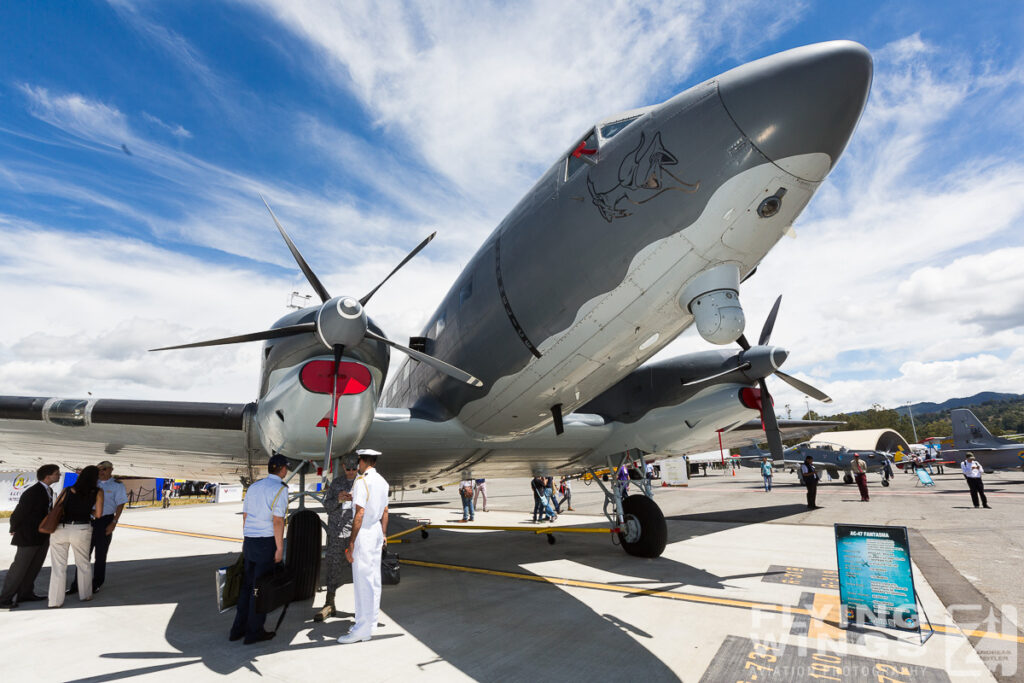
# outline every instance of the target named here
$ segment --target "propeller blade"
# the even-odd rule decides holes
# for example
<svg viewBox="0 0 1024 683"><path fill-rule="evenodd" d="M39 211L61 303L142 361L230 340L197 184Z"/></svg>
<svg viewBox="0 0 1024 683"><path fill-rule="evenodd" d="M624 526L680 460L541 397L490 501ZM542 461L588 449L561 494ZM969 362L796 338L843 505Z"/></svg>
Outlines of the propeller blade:
<svg viewBox="0 0 1024 683"><path fill-rule="evenodd" d="M774 408L771 397L764 378L758 380L759 386L761 391L762 421L773 460L782 460L784 457L784 451L782 443L781 434L777 419L774 413Z"/></svg>
<svg viewBox="0 0 1024 683"><path fill-rule="evenodd" d="M808 384L796 378L781 371L777 370L774 375L800 391L825 403L831 403L832 399L823 392Z"/></svg>
<svg viewBox="0 0 1024 683"><path fill-rule="evenodd" d="M413 258L437 235L436 231L425 239L414 249L374 288L367 294L363 296L360 300L361 305L365 306L378 289L384 284L399 270L408 262Z"/></svg>
<svg viewBox="0 0 1024 683"><path fill-rule="evenodd" d="M683 386L691 386L703 383L729 374L733 372L749 369L753 366L748 362L744 362L734 368L728 369L712 375L683 383Z"/></svg>
<svg viewBox="0 0 1024 683"><path fill-rule="evenodd" d="M150 349L149 351L159 351L213 346L279 338L316 331L316 323L310 322L252 333L217 339L180 345Z"/></svg>
<svg viewBox="0 0 1024 683"><path fill-rule="evenodd" d="M776 319L781 302L782 295L779 295L775 302L771 311L763 326L759 340L758 345L762 346L767 344L770 338Z"/></svg>
<svg viewBox="0 0 1024 683"><path fill-rule="evenodd" d="M264 197L260 195L274 222L296 261L309 283L320 297L323 303L325 303L332 298L303 257L277 218Z"/></svg>
<svg viewBox="0 0 1024 683"><path fill-rule="evenodd" d="M470 374L432 356L414 350L392 341L368 329L364 336L384 343L406 354L412 358L424 363L453 378L475 387L483 387L483 382Z"/></svg>
<svg viewBox="0 0 1024 683"><path fill-rule="evenodd" d="M751 347L745 336L741 334L739 338L736 340L743 350L749 350Z"/></svg>

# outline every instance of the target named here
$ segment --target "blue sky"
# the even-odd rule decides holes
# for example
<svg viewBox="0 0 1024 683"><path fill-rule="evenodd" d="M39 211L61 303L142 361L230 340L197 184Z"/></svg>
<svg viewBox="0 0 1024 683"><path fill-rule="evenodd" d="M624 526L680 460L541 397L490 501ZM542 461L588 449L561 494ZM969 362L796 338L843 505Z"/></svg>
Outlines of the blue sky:
<svg viewBox="0 0 1024 683"><path fill-rule="evenodd" d="M10 2L0 5L0 266L0 393L245 401L254 398L259 349L251 346L159 355L144 353L152 346L260 329L284 313L289 291L308 292L257 196L264 193L332 293L363 294L424 236L437 229L438 239L374 298L370 313L396 340L415 334L483 239L547 167L597 118L659 101L742 62L806 43L845 38L863 42L875 57L875 81L866 114L841 163L796 224L797 239L780 242L742 292L751 327L757 330L776 295L785 297L773 340L792 351L786 369L833 394L837 410L946 398L984 390L1021 391L1024 386L1024 244L1019 226L1024 215L1024 49L1024 7L1018 2L711 2L658 3L306 2L276 0L115 2ZM660 355L707 348L691 330ZM804 400L777 383L776 405Z"/></svg>

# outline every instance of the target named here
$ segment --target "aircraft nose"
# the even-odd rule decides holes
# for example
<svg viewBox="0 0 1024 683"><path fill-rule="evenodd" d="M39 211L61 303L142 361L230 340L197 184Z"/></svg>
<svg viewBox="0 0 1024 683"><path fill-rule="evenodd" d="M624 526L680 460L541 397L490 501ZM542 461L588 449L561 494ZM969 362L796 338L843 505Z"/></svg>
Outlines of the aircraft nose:
<svg viewBox="0 0 1024 683"><path fill-rule="evenodd" d="M797 48L746 64L723 74L718 81L719 94L724 105L738 127L764 155L785 170L803 179L815 182L822 180L834 166L849 140L866 103L873 73L872 58L866 48L852 41L834 41ZM797 159L792 157L823 152L828 157L827 162L822 157Z"/></svg>

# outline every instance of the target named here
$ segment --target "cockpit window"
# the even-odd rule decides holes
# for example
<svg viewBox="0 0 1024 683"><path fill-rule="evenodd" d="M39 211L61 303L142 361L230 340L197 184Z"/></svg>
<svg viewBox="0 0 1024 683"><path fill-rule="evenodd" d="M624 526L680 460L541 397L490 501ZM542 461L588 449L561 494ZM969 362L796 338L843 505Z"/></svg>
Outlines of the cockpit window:
<svg viewBox="0 0 1024 683"><path fill-rule="evenodd" d="M597 144L595 131L591 130L586 136L575 145L567 158L566 175L566 181L570 178L584 166L596 164Z"/></svg>
<svg viewBox="0 0 1024 683"><path fill-rule="evenodd" d="M638 116L633 117L601 126L600 130L601 136L605 139L609 139L611 138L638 118Z"/></svg>

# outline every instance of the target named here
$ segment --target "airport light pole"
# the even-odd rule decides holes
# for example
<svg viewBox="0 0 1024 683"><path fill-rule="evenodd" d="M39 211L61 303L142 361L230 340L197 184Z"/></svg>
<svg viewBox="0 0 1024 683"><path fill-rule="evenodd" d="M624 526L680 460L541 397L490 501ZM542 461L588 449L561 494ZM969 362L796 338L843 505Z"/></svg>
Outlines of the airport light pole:
<svg viewBox="0 0 1024 683"><path fill-rule="evenodd" d="M907 404L909 415L911 420L914 439L914 443L918 443L918 437L916 431L916 427L913 416L912 407L908 400Z"/></svg>

